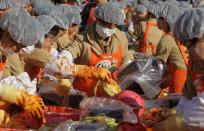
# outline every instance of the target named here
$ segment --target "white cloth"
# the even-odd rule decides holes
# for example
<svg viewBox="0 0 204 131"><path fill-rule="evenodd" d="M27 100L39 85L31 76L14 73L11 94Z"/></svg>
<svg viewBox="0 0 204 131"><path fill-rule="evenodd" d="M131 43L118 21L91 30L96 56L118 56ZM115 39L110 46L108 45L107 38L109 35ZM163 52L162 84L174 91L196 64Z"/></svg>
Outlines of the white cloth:
<svg viewBox="0 0 204 131"><path fill-rule="evenodd" d="M0 81L0 84L12 85L17 87L18 88L22 90L24 90L28 91L29 94L36 94L37 90L36 86L37 84L37 79L33 79L35 80L31 81L29 75L25 72L17 76L10 76Z"/></svg>

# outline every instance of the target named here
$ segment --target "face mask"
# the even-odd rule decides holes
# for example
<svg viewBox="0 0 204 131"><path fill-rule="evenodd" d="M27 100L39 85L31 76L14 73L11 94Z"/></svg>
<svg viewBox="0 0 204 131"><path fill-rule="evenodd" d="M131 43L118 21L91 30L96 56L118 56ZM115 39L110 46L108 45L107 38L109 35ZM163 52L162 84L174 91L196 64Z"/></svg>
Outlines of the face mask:
<svg viewBox="0 0 204 131"><path fill-rule="evenodd" d="M103 38L105 38L109 37L114 34L116 30L114 29L110 29L102 26L98 24L96 24L96 31L99 36Z"/></svg>
<svg viewBox="0 0 204 131"><path fill-rule="evenodd" d="M10 48L4 48L3 50L2 46L0 49L2 53L2 55L6 56L10 56L14 54L15 52Z"/></svg>

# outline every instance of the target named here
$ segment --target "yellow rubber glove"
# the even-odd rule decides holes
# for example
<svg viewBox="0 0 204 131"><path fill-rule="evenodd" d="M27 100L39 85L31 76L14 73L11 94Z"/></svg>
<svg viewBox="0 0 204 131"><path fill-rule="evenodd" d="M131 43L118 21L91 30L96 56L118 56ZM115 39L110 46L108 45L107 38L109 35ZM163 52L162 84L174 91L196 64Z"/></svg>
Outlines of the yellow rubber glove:
<svg viewBox="0 0 204 131"><path fill-rule="evenodd" d="M105 68L97 68L84 65L74 65L73 71L73 75L78 77L87 78L99 79L108 83L111 83L112 81L112 76L109 70Z"/></svg>
<svg viewBox="0 0 204 131"><path fill-rule="evenodd" d="M37 96L28 94L28 92L21 90L13 86L9 85L1 85L0 88L0 100L11 104L15 104L23 108L25 112L28 116L42 120L42 123L46 122L45 121L44 114L44 110L45 106L41 98Z"/></svg>

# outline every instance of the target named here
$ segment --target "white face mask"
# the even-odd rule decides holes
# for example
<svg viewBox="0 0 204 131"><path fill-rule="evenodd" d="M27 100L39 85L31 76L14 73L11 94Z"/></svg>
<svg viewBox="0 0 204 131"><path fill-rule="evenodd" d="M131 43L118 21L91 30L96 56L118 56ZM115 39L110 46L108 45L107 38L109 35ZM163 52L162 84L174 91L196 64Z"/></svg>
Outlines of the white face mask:
<svg viewBox="0 0 204 131"><path fill-rule="evenodd" d="M105 38L109 37L115 33L116 29L110 29L102 26L98 24L96 24L96 31L99 36L103 38Z"/></svg>

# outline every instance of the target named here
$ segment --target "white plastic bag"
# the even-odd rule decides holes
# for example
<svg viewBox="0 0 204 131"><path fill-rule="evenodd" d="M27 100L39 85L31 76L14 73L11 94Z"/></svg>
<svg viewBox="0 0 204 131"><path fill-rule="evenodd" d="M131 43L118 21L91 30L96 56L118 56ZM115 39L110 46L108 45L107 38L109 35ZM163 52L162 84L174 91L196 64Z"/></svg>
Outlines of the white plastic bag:
<svg viewBox="0 0 204 131"><path fill-rule="evenodd" d="M0 81L0 84L4 84L16 86L17 88L28 91L31 94L36 94L37 89L36 87L37 83L37 79L33 79L35 80L31 81L29 75L25 72L17 76L11 76L4 79Z"/></svg>
<svg viewBox="0 0 204 131"><path fill-rule="evenodd" d="M157 62L156 58L152 57L145 57L142 55L138 57L136 57L138 58L130 63L129 63L124 66L124 65L118 70L117 74L117 80L120 86L124 89L128 88L133 82L138 83L142 89L144 93L144 95L150 99L152 99L157 96L160 92L161 90L159 86L161 82L162 78L163 70L159 65Z"/></svg>

